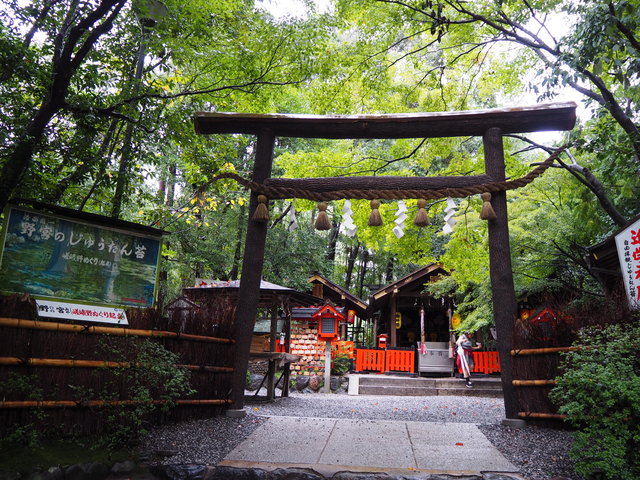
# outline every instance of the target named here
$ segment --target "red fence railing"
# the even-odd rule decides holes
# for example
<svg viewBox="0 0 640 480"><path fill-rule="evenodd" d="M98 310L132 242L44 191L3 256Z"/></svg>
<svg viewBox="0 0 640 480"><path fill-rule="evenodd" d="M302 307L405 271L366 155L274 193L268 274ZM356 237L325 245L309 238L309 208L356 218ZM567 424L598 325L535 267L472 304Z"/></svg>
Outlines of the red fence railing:
<svg viewBox="0 0 640 480"><path fill-rule="evenodd" d="M487 374L496 373L500 372L500 365L498 352L494 351L488 351L484 352L473 352L474 366L472 373L482 373Z"/></svg>
<svg viewBox="0 0 640 480"><path fill-rule="evenodd" d="M402 372L415 373L415 351L412 349L389 348L385 349L365 349L359 348L355 350L355 368L356 372L362 372L371 371L380 373L391 372ZM473 353L474 366L471 373L476 373L491 374L500 372L500 365L498 352L492 351L487 351L479 352L477 351Z"/></svg>
<svg viewBox="0 0 640 480"><path fill-rule="evenodd" d="M393 348L385 349L365 349L357 348L356 353L355 369L357 372L374 371L379 373L392 372L404 372L415 373L415 351L412 349L397 349Z"/></svg>
<svg viewBox="0 0 640 480"><path fill-rule="evenodd" d="M370 371L376 371L380 373L384 373L385 363L385 350L379 349L356 349L356 364L355 369L357 372Z"/></svg>

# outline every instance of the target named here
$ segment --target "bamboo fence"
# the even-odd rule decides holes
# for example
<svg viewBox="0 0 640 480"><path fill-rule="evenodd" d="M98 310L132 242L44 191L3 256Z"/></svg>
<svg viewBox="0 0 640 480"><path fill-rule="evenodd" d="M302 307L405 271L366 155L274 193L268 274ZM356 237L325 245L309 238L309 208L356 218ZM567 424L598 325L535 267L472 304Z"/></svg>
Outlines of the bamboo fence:
<svg viewBox="0 0 640 480"><path fill-rule="evenodd" d="M175 407L154 417L152 421L171 421L208 417L221 413L229 406L235 349L233 318L235 306L229 301L202 302L199 309L175 311L164 317L158 309L132 309L127 312L129 327L79 324L71 321L53 321L39 320L32 300L25 296L3 296L0 300L0 436L14 430L17 426L38 423L37 428L47 432L91 434L103 431L105 427L104 410L112 407L132 408L141 402L131 399L131 383L123 373L137 367L143 377L147 366L133 360L134 347L146 341L157 343L178 356L178 366L189 371L191 388L197 393L175 401ZM152 404L160 406L167 404L160 391L152 391Z"/></svg>

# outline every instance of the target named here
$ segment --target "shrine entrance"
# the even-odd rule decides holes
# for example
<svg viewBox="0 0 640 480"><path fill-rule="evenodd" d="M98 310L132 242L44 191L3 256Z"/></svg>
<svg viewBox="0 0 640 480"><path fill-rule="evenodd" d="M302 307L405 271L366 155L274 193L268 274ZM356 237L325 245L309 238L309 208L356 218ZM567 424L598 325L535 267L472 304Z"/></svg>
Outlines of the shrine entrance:
<svg viewBox="0 0 640 480"><path fill-rule="evenodd" d="M482 194L486 204L491 206L491 213L488 217L490 275L494 316L497 334L497 347L500 357L506 419L516 419L518 407L511 372L511 350L513 329L517 311L510 254L506 190L525 186L553 163L560 149L529 174L521 179L506 181L502 135L546 131L564 131L573 129L576 119L576 103L570 102L514 108L453 112L408 114L333 116L273 114L199 113L195 115L195 130L201 134L250 134L258 136L253 174L250 181L229 175L251 189L250 213L264 208L270 199L303 198L319 201L343 199L431 199L447 197L464 197L474 194ZM480 136L484 139L485 175L438 177L348 177L317 179L270 179L276 137L343 139L381 139ZM236 354L232 396L233 404L229 414L244 414L244 386L254 320L257 312L267 230L266 218L250 214L246 236L244 255L236 316Z"/></svg>

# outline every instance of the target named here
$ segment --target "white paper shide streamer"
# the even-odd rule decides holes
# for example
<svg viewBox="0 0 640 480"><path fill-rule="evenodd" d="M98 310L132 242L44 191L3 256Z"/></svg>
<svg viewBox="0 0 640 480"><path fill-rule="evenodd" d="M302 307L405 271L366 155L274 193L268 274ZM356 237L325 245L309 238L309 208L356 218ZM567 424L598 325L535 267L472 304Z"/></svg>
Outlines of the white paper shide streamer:
<svg viewBox="0 0 640 480"><path fill-rule="evenodd" d="M288 224L287 230L290 232L294 230L298 227L298 224L296 216L296 211L293 203L292 202L288 213L289 226Z"/></svg>
<svg viewBox="0 0 640 480"><path fill-rule="evenodd" d="M352 217L353 213L350 200L345 200L342 211L343 215L342 222L343 233L349 237L353 237L356 232L356 226L353 221Z"/></svg>
<svg viewBox="0 0 640 480"><path fill-rule="evenodd" d="M398 239L402 238L404 235L405 222L408 217L407 212L408 210L403 200L398 201L398 209L396 212L395 220L394 221L395 225L392 231Z"/></svg>
<svg viewBox="0 0 640 480"><path fill-rule="evenodd" d="M444 210L445 214L444 221L445 219L445 224L443 228L444 233L452 233L453 227L456 223L456 220L453 218L456 212L456 206L455 202L452 198L448 197L446 201L447 205Z"/></svg>

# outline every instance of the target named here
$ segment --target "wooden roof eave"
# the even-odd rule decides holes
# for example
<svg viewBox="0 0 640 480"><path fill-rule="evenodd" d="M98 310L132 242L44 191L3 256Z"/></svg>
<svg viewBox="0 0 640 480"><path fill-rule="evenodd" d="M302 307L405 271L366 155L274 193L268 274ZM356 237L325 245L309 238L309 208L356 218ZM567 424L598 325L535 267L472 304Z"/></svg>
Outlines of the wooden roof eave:
<svg viewBox="0 0 640 480"><path fill-rule="evenodd" d="M369 115L326 115L256 114L225 112L196 112L194 120L196 132L200 134L251 134L256 135L264 131L268 131L277 137L321 138L334 139L357 138L425 138L471 136L481 136L490 128L499 127L503 134L511 134L544 131L563 131L572 129L576 121L576 104L572 102L558 102L522 107L462 111Z"/></svg>
<svg viewBox="0 0 640 480"><path fill-rule="evenodd" d="M367 303L331 281L319 274L313 274L308 281L310 283L317 281L330 289L336 294L341 296L341 298L353 304L355 308L357 315L362 318L366 318L368 307Z"/></svg>
<svg viewBox="0 0 640 480"><path fill-rule="evenodd" d="M402 290L416 286L425 283L425 279L434 275L441 274L448 274L441 264L433 263L415 271L396 281L372 293L369 302L369 314L371 315L381 307L393 293L398 293Z"/></svg>

